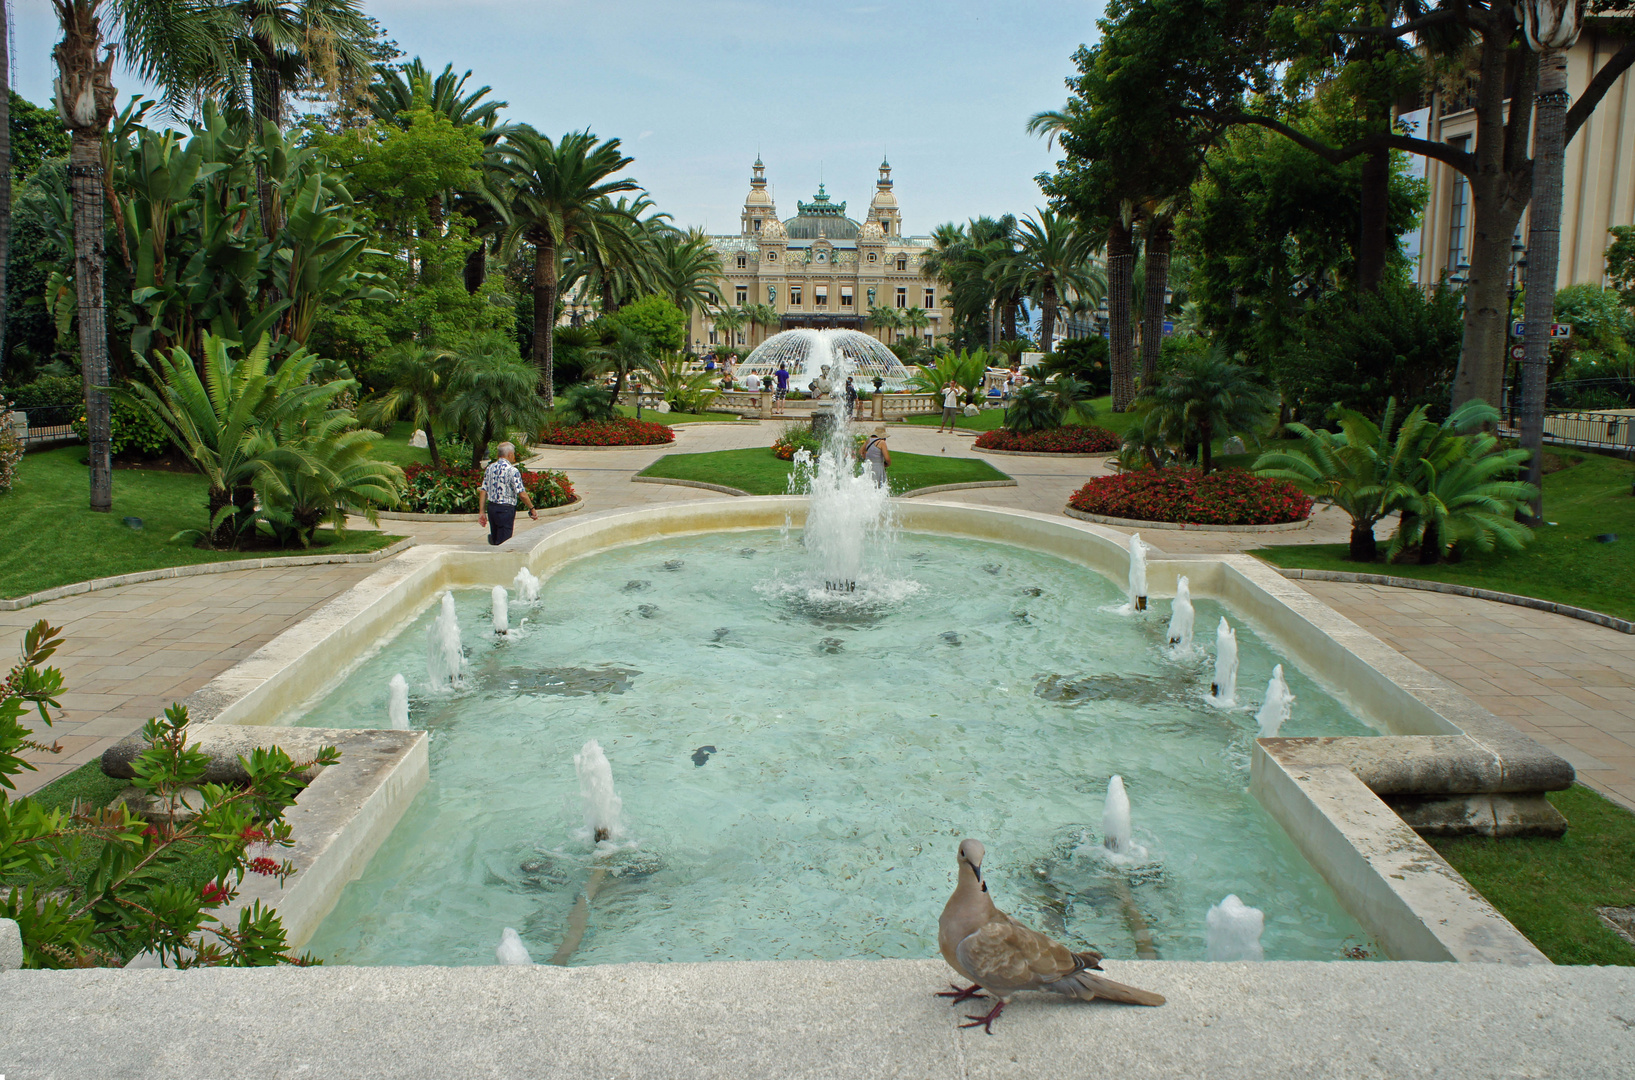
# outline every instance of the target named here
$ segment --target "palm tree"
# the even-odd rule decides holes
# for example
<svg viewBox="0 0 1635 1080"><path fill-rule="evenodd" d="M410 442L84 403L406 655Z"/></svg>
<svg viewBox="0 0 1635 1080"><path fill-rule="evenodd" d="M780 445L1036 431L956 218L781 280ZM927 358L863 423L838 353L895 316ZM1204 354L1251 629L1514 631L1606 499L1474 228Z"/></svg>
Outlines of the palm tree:
<svg viewBox="0 0 1635 1080"><path fill-rule="evenodd" d="M1163 383L1143 395L1141 402L1149 408L1143 423L1149 433L1183 448L1183 458L1191 459L1193 446L1201 448L1201 467L1205 476L1213 470L1212 441L1216 435L1255 431L1271 419L1276 404L1271 393L1251 380L1245 368L1214 354L1188 357Z"/></svg>
<svg viewBox="0 0 1635 1080"><path fill-rule="evenodd" d="M644 193L632 199L599 199L592 211L595 228L580 231L573 244L564 250L559 294L581 285L581 296L588 292L599 296L602 316L613 314L626 303L659 290L656 233L668 229L667 214L653 214L644 219L640 215L653 208L652 200Z"/></svg>
<svg viewBox="0 0 1635 1080"><path fill-rule="evenodd" d="M464 434L472 445L472 467L476 469L487 456L489 443L514 431L537 433L547 416L534 387L538 376L532 366L520 358L514 338L499 330L472 335L457 348L449 382L450 395L443 414L450 426Z"/></svg>
<svg viewBox="0 0 1635 1080"><path fill-rule="evenodd" d="M467 92L465 87L472 74L470 70L456 77L452 64L446 65L442 73L434 77L418 56L410 61L395 65L375 65L375 80L369 87L368 109L377 121L401 127L407 127L406 114L416 108L427 108L458 126L476 126L484 129L484 142L493 142L505 132L499 127L498 112L509 104L503 101L485 100L492 88L486 85Z"/></svg>
<svg viewBox="0 0 1635 1080"><path fill-rule="evenodd" d="M1015 288L1042 306L1040 347L1047 352L1053 350L1055 319L1064 305L1078 299L1097 302L1106 291L1106 277L1092 261L1092 240L1072 219L1049 210L1040 210L1037 218L1029 216L1023 220L1018 231L1019 247L1015 254L989 272L1013 282Z"/></svg>
<svg viewBox="0 0 1635 1080"><path fill-rule="evenodd" d="M903 309L902 324L917 340L921 332L930 326L931 321L929 313L923 308L916 306Z"/></svg>
<svg viewBox="0 0 1635 1080"><path fill-rule="evenodd" d="M661 292L680 308L690 324L694 310L704 310L720 301L718 282L722 271L721 259L702 230L695 228L684 232L666 227L655 236L656 276ZM754 305L754 309L772 311L767 305Z"/></svg>
<svg viewBox="0 0 1635 1080"><path fill-rule="evenodd" d="M504 206L507 219L503 245L507 254L525 242L534 248L533 298L534 302L533 360L539 370L541 391L548 406L554 398L552 329L555 323L561 253L585 234L596 234L604 227L597 203L612 194L639 188L633 179L612 179L613 175L628 166L634 159L621 155L619 139L600 141L589 130L566 134L557 142L525 126L509 134L499 148L499 161L505 177Z"/></svg>
<svg viewBox="0 0 1635 1080"><path fill-rule="evenodd" d="M905 317L902 309L887 306L875 305L869 308L866 317L866 322L877 330L883 330L887 331L900 330L905 324ZM889 336L883 340L889 345L890 341Z"/></svg>
<svg viewBox="0 0 1635 1080"><path fill-rule="evenodd" d="M365 423L385 428L407 414L415 427L426 432L428 450L432 465L438 467L442 465L436 432L450 387L450 379L455 357L450 351L427 347L411 341L397 344L386 351L382 357L391 370L392 386L376 397L360 404L358 414Z"/></svg>
<svg viewBox="0 0 1635 1080"><path fill-rule="evenodd" d="M771 305L763 303L747 304L741 309L748 319L751 327L759 326L763 332L762 340L765 340L766 332L779 322L780 317L775 308Z"/></svg>
<svg viewBox="0 0 1635 1080"><path fill-rule="evenodd" d="M105 183L102 153L102 140L114 111L115 89L110 81L115 47L103 45L100 15L103 0L52 0L65 36L53 51L58 71L56 87L58 112L72 135L69 171L74 210L75 283L82 371L85 385L90 475L90 509L105 513L112 509L111 412L104 288Z"/></svg>
<svg viewBox="0 0 1635 1080"><path fill-rule="evenodd" d="M599 372L615 374L615 382L610 394L610 407L615 408L626 380L632 374L651 371L653 362L650 343L645 336L631 327L620 325L615 328L614 340L593 350Z"/></svg>
<svg viewBox="0 0 1635 1080"><path fill-rule="evenodd" d="M745 326L750 320L745 310L723 305L713 313L713 323L721 340L717 347L718 353L722 350L735 347L736 341L736 332Z"/></svg>

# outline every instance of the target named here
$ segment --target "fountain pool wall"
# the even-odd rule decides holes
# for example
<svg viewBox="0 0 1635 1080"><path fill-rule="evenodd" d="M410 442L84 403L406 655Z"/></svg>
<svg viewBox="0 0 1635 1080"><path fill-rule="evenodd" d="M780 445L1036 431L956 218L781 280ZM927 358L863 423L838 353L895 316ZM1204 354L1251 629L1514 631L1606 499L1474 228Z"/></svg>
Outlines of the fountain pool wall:
<svg viewBox="0 0 1635 1080"><path fill-rule="evenodd" d="M1388 738L1260 739L1253 749L1251 789L1362 926L1396 959L1544 962L1543 957L1464 882L1380 798L1402 794L1451 796L1477 805L1471 814L1500 820L1508 804L1571 783L1571 767L1268 568L1246 555L1171 559L1155 556L1148 565L1149 596L1172 596L1177 575L1186 574L1195 595L1221 602ZM546 525L497 550L421 546L407 552L189 697L188 704L201 723L266 725L295 712L446 589L507 584L525 567L542 578L581 555L668 536L802 524L806 501L795 496L693 502L603 513ZM1124 538L1117 531L1056 516L921 499L898 504L899 523L904 530L1000 542L1060 556L1122 582L1129 570ZM391 800L363 798L357 821L336 826L378 835L403 815L419 784L399 783ZM308 904L311 917L290 928L293 944L305 943L328 908ZM346 882L336 880L330 907Z"/></svg>

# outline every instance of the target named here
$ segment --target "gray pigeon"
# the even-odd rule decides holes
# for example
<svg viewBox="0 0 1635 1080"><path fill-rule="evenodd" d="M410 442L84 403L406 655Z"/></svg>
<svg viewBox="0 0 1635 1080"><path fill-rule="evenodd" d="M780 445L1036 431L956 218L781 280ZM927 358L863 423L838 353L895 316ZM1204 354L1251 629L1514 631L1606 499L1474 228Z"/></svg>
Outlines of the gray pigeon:
<svg viewBox="0 0 1635 1080"><path fill-rule="evenodd" d="M953 998L953 1004L974 998L986 998L978 990L988 990L999 1000L985 1015L969 1015L965 1027L982 1026L987 1033L1013 994L1026 990L1044 990L1086 1001L1100 998L1125 1003L1156 1006L1166 1002L1161 995L1115 982L1092 973L1100 969L1101 954L1093 951L1076 952L1009 917L995 907L980 873L985 847L978 841L966 838L958 849L959 877L939 922L939 948L946 962L972 985L961 990L957 985L938 995Z"/></svg>

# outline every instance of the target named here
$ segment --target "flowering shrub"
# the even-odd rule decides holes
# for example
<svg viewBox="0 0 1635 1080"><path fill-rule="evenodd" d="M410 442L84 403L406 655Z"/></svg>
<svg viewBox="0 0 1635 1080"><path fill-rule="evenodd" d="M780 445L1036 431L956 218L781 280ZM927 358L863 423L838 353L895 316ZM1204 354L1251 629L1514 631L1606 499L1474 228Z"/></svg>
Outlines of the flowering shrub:
<svg viewBox="0 0 1635 1080"><path fill-rule="evenodd" d="M15 431L13 413L3 397L0 397L0 495L9 492L15 480L17 466L23 455L23 449Z"/></svg>
<svg viewBox="0 0 1635 1080"><path fill-rule="evenodd" d="M1234 468L1204 476L1194 469L1139 470L1093 479L1071 496L1069 506L1082 512L1128 519L1183 523L1230 525L1257 525L1302 521L1308 516L1314 501L1289 482L1260 477Z"/></svg>
<svg viewBox="0 0 1635 1080"><path fill-rule="evenodd" d="M675 437L674 430L663 424L626 418L616 418L609 420L590 420L575 424L549 427L541 431L540 440L546 444L585 446L626 446L659 444L673 442Z"/></svg>
<svg viewBox="0 0 1635 1080"><path fill-rule="evenodd" d="M477 513L477 494L482 484L483 470L445 465L440 468L417 462L405 468L403 507L407 512L445 514ZM565 505L575 500L575 492L566 475L557 471L534 472L525 470L521 474L525 487L537 508L542 509Z"/></svg>
<svg viewBox="0 0 1635 1080"><path fill-rule="evenodd" d="M1098 453L1114 451L1119 447L1119 438L1110 431L1099 427L1079 425L1067 425L1059 427L1021 433L998 429L986 432L977 438L975 446L985 449L1047 453Z"/></svg>

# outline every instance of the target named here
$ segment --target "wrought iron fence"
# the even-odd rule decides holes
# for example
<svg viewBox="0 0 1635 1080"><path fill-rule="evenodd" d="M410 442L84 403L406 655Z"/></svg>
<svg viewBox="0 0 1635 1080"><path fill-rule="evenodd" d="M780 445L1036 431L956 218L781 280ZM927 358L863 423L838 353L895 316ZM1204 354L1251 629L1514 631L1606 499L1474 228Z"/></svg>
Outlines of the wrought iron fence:
<svg viewBox="0 0 1635 1080"><path fill-rule="evenodd" d="M13 409L13 417L24 448L35 447L58 442L78 440L78 436L72 426L82 413L82 408L78 406L47 406L25 409Z"/></svg>
<svg viewBox="0 0 1635 1080"><path fill-rule="evenodd" d="M1635 408L1617 411L1581 411L1556 413L1545 416L1544 437L1546 442L1585 448L1635 452Z"/></svg>

